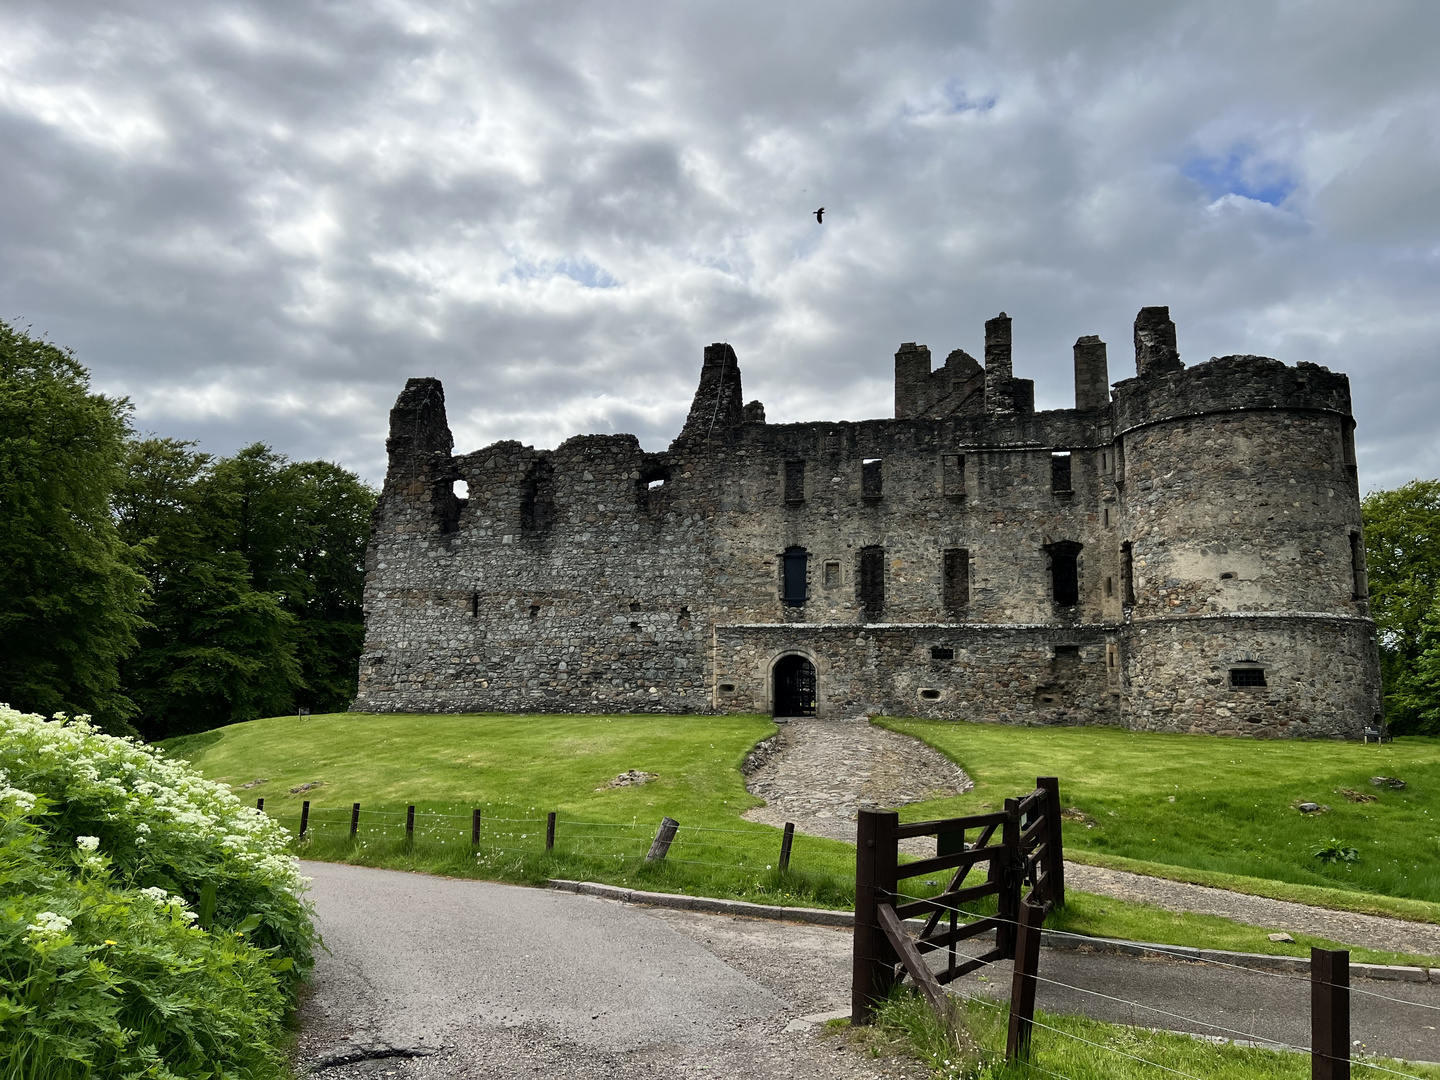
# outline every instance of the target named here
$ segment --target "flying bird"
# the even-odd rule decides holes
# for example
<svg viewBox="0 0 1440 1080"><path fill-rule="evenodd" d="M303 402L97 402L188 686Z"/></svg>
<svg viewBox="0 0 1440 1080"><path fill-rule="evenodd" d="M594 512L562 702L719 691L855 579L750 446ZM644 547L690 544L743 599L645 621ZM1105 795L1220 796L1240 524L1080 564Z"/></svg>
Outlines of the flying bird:
<svg viewBox="0 0 1440 1080"><path fill-rule="evenodd" d="M822 207L813 212L817 220L817 223L823 223L823 216L826 208Z"/></svg>

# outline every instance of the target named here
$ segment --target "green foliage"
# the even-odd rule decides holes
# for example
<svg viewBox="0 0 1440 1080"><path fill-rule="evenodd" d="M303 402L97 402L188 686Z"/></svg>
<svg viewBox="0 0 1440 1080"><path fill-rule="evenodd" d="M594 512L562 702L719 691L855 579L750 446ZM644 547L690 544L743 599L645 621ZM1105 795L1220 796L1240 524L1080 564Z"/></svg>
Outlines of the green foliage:
<svg viewBox="0 0 1440 1080"><path fill-rule="evenodd" d="M129 403L90 392L88 374L71 354L0 321L0 568L0 699L47 715L59 711L89 713L107 730L125 731L136 706L119 688L118 665L143 625L144 581L134 568L135 551L120 538L110 515L110 495L118 480L128 426Z"/></svg>
<svg viewBox="0 0 1440 1080"><path fill-rule="evenodd" d="M1359 857L1357 850L1353 847L1347 846L1343 840L1332 837L1319 845L1313 852L1313 857L1325 863L1331 863L1338 862L1348 864L1357 862Z"/></svg>
<svg viewBox="0 0 1440 1080"><path fill-rule="evenodd" d="M1386 717L1391 729L1396 733L1440 734L1440 480L1416 480L1397 489L1372 493L1362 501L1371 610L1379 634Z"/></svg>
<svg viewBox="0 0 1440 1080"><path fill-rule="evenodd" d="M292 463L259 443L220 461L174 439L149 439L132 442L116 507L123 535L145 549L155 604L151 627L141 635L141 647L124 667L126 686L142 708L141 730L155 740L294 709L298 703L325 709L343 708L354 693L357 661L363 638L361 603L364 552L375 494L352 474L325 462Z"/></svg>
<svg viewBox="0 0 1440 1080"><path fill-rule="evenodd" d="M97 733L85 722L62 723L0 709L0 1075L63 1079L99 1076L280 1078L287 1075L282 1047L298 979L310 967L315 938L294 860L283 854L288 835L219 787L144 747Z"/></svg>
<svg viewBox="0 0 1440 1080"><path fill-rule="evenodd" d="M975 780L975 789L966 795L907 806L901 818L915 820L977 812L1033 785L1037 775L1059 776L1064 805L1078 809L1084 817L1063 823L1066 851L1119 856L1148 863L1431 902L1440 896L1440 864L1434 855L1440 816L1440 739L1405 736L1383 745L1325 740L1234 740L1202 735L1146 733L1104 728L1025 728L957 722L886 719L883 726L918 737L946 753ZM1362 857L1356 864L1323 863L1311 855L1318 845L1335 834L1346 836ZM1324 814L1299 814L1290 804L1299 801L1325 802L1332 808ZM1395 776L1409 781L1404 791L1372 786L1371 776ZM1374 792L1377 801L1355 803L1334 794L1344 788Z"/></svg>

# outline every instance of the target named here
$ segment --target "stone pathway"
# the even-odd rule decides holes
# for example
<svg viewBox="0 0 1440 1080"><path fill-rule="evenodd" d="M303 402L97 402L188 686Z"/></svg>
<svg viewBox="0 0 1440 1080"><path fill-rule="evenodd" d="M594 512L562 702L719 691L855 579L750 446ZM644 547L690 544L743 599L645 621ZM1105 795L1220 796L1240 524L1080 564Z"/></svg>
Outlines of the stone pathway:
<svg viewBox="0 0 1440 1080"><path fill-rule="evenodd" d="M781 723L779 733L758 748L747 764L747 790L766 800L766 805L746 812L746 819L779 826L792 821L800 832L854 843L857 808L862 805L899 806L928 799L961 794L974 787L969 777L944 755L916 739L869 725L867 719L839 720L796 718Z"/></svg>
<svg viewBox="0 0 1440 1080"><path fill-rule="evenodd" d="M868 804L896 807L930 798L964 793L974 788L971 779L944 755L916 739L872 726L865 720L823 720L798 717L782 724L778 735L760 746L747 764L747 789L766 800L766 805L745 813L747 819L779 826L792 821L799 832L854 843L856 808ZM1440 957L1440 926L1331 910L1066 862L1067 884L1086 892L1156 905L1167 910L1215 915L1264 928L1317 935L1354 946ZM923 838L901 844L910 854L933 855L933 841Z"/></svg>

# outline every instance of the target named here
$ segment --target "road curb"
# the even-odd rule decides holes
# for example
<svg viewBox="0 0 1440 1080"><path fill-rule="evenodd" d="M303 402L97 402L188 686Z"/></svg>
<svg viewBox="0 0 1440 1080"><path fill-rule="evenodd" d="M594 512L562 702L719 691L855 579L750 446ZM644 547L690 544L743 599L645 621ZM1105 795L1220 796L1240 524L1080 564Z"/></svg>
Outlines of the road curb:
<svg viewBox="0 0 1440 1080"><path fill-rule="evenodd" d="M550 888L629 903L716 914L853 929L854 912L755 903L733 900L645 891L592 882L552 879L546 883ZM1236 952L1172 945L1059 935L1051 931L1042 931L1042 947L1053 949L1139 957L1162 955L1181 961L1221 963L1254 970L1301 975L1310 974L1309 958ZM1349 966L1352 978L1419 983L1440 983L1440 968L1353 963Z"/></svg>

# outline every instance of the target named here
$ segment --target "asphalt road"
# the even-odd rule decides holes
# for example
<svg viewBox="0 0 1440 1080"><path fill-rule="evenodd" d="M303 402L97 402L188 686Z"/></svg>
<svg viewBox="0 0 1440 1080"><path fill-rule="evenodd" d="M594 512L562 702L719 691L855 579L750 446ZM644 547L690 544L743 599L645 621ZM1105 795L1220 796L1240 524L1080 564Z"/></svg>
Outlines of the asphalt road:
<svg viewBox="0 0 1440 1080"><path fill-rule="evenodd" d="M851 1078L920 1077L917 1065L895 1059L872 1060L795 1019L847 1009L850 975L849 931L641 907L561 892L320 863L304 863L327 949L317 964L313 993L304 1005L296 1064L326 1080L385 1075L419 1080L559 1074L576 1079L642 1077ZM1195 964L1046 950L1042 955L1040 1007L1147 1026L1309 1045L1309 980ZM1440 1060L1440 1012L1357 995L1352 1000L1353 1036L1372 1051L1423 1060ZM1440 1007L1440 986L1376 982L1359 988ZM998 964L985 979L968 979L964 991L1008 997L1010 967ZM1099 995L1145 1002L1149 1010L1118 1003Z"/></svg>

